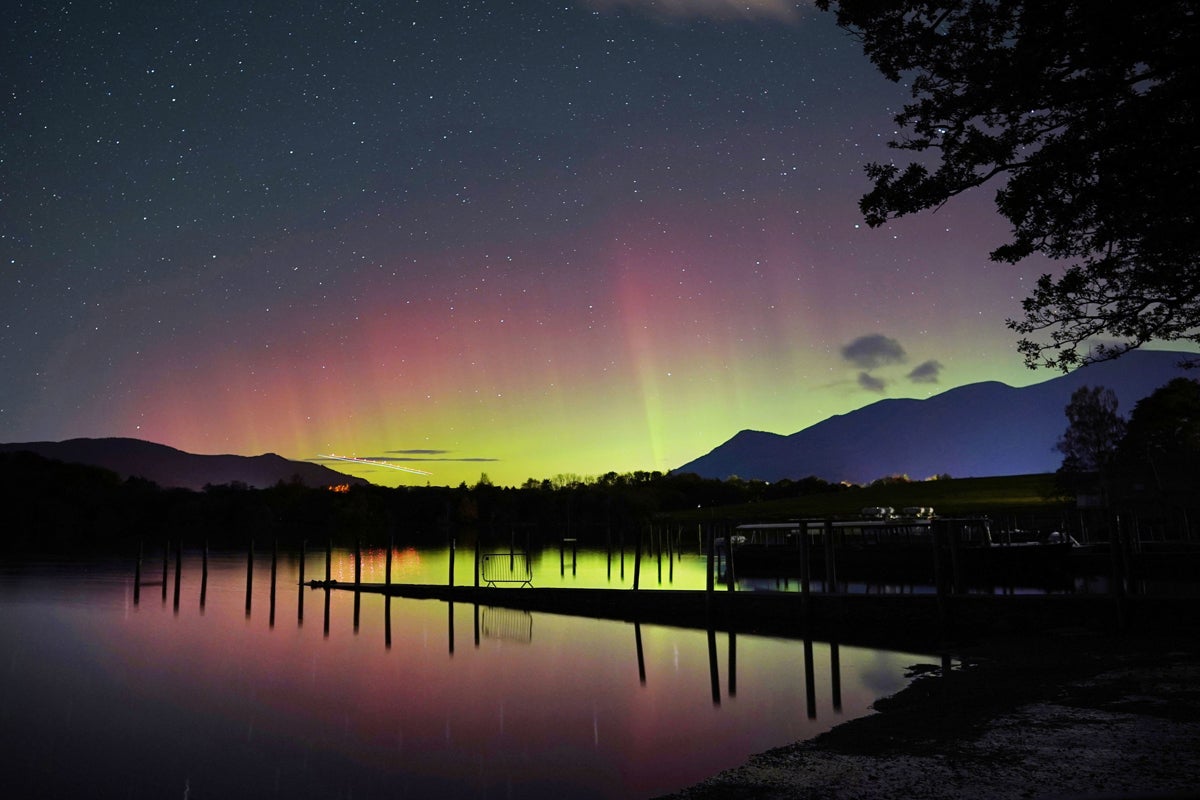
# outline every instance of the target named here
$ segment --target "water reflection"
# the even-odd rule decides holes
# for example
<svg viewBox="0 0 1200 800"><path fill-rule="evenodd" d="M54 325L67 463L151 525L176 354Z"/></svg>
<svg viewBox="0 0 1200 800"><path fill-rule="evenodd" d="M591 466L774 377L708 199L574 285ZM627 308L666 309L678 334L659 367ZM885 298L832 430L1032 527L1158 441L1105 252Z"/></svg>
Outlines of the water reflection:
<svg viewBox="0 0 1200 800"><path fill-rule="evenodd" d="M390 797L405 793L415 796L645 797L681 788L759 752L813 735L843 720L865 713L870 702L903 686L905 668L922 659L910 654L674 628L322 590L323 630L303 626L303 606L312 589L290 590L306 574L354 575L353 551L286 553L201 553L174 545L174 579L184 603L145 602L137 566L126 564L97 576L96 568L0 579L0 636L15 644L0 695L15 793L159 797L188 787L194 796ZM362 579L423 581L450 575L449 553L433 551L364 551L359 561ZM582 582L607 581L608 564L580 553L561 578ZM675 585L703 587L704 574L673 553ZM456 580L473 581L474 557L458 558ZM558 548L537 557L557 576ZM297 625L277 624L293 601ZM464 625L474 633L470 644L456 642ZM187 600L208 594L204 608Z"/></svg>

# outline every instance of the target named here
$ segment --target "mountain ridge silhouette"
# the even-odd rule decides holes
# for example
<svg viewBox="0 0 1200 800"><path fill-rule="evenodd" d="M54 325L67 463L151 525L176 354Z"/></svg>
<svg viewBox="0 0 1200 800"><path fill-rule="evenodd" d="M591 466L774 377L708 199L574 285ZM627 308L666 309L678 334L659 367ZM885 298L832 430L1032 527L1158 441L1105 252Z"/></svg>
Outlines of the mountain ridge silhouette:
<svg viewBox="0 0 1200 800"><path fill-rule="evenodd" d="M28 451L47 458L102 467L117 473L121 478L138 477L153 481L161 487L200 490L206 486L238 483L255 488L265 488L296 479L304 485L316 488L339 484L368 485L366 480L346 475L319 464L290 460L273 453L249 456L227 454L211 455L189 453L163 444L127 437L78 438L55 442L0 443L0 452Z"/></svg>
<svg viewBox="0 0 1200 800"><path fill-rule="evenodd" d="M903 474L917 480L945 473L957 478L1054 472L1061 465L1061 455L1053 447L1068 425L1064 411L1072 393L1081 386L1103 386L1117 393L1119 413L1127 417L1134 404L1173 378L1189 374L1178 364L1195 353L1136 350L1112 361L1098 363L1025 387L1013 387L998 381L985 381L956 387L924 399L890 398L832 417L789 435L744 429L709 452L671 471L677 473L694 473L707 478L736 477L771 481L812 477L863 484L885 476Z"/></svg>

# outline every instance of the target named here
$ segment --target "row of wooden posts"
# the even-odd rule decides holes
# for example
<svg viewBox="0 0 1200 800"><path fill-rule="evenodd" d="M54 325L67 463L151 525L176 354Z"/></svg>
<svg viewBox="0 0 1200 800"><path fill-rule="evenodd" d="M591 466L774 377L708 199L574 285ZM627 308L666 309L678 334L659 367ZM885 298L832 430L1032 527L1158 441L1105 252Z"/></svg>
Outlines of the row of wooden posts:
<svg viewBox="0 0 1200 800"><path fill-rule="evenodd" d="M805 683L807 715L811 719L816 717L815 675L812 640L807 638L804 642ZM721 701L716 633L711 627L707 632L709 664L713 705L720 705ZM834 711L841 709L840 663L839 648L836 642L831 642L830 650L831 688ZM736 632L728 633L728 695L733 698L737 692ZM278 547L273 541L270 576L270 625L274 627ZM180 602L183 546L181 542L174 550L175 569L174 580L174 608L178 612ZM634 627L637 663L640 683L647 683L645 661L640 624L635 622ZM253 579L254 547L252 542L248 545L247 571L246 614L250 615ZM134 602L139 604L145 549L140 543L134 581ZM169 541L163 552L162 581L162 600L166 602L171 556ZM208 546L206 541L202 550L202 570L200 606L204 608L207 592ZM303 622L304 572L304 557L306 549L301 547L298 619ZM385 596L385 646L391 648L390 596ZM565 551L570 545L573 563L577 556L577 542L565 538L560 545L560 563L565 567ZM451 656L454 652L454 633L453 602L449 602L448 620ZM361 583L361 545L355 545L355 583ZM326 583L332 578L332 542L326 548ZM327 587L325 594L325 634L329 635L330 592ZM354 628L357 633L359 625L359 593L355 591ZM391 549L389 546L385 579L390 583ZM477 604L476 609L476 647L480 639ZM640 547L635 562L635 576L640 559ZM451 544L451 562L456 548ZM453 569L451 565L451 582L453 586Z"/></svg>

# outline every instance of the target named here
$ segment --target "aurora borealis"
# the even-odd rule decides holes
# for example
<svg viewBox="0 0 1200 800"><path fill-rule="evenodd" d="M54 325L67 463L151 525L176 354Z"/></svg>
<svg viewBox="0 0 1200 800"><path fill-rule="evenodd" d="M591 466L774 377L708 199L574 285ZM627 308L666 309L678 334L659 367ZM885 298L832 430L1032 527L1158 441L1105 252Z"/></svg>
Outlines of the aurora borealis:
<svg viewBox="0 0 1200 800"><path fill-rule="evenodd" d="M382 484L518 483L557 475L671 469L748 428L788 433L886 397L922 397L982 379L1024 384L1048 377L1024 369L1005 324L1044 265L999 266L986 256L1007 234L986 189L929 214L870 230L857 211L865 161L884 159L906 88L886 82L827 14L778 0L727 3L720 0L409 3L19 3L5 13L0 143L0 244L5 290L0 298L0 442L131 435L197 453L357 456L425 470L430 476L338 462L332 466Z"/></svg>

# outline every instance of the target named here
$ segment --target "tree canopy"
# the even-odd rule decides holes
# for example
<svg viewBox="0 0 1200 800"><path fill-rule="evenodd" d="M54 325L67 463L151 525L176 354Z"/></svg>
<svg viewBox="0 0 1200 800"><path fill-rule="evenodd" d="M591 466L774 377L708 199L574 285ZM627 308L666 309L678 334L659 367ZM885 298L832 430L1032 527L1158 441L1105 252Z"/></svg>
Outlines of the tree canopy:
<svg viewBox="0 0 1200 800"><path fill-rule="evenodd" d="M993 261L1015 263L1036 252L1067 263L1058 275L1042 274L1032 295L1023 301L1024 319L1008 321L1028 366L1070 367L1114 357L1153 340L1200 342L1200 219L1200 142L1195 135L1200 77L1200 24L1194 0L1118 3L1111 0L921 0L815 0L820 9L836 8L837 23L860 39L866 54L888 79L911 81L912 100L894 118L905 134L890 146L915 155L910 164L872 163L865 168L875 187L859 202L867 222L874 227L896 217L938 207L967 190L994 181L996 209L1010 222L1012 239L989 254Z"/></svg>
<svg viewBox="0 0 1200 800"><path fill-rule="evenodd" d="M1082 386L1074 391L1065 411L1069 424L1063 435L1056 444L1056 449L1065 455L1061 470L1068 473L1093 473L1105 471L1110 465L1125 434L1125 422L1117 412L1118 401L1114 392L1109 388Z"/></svg>

